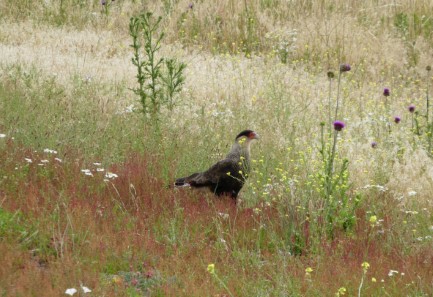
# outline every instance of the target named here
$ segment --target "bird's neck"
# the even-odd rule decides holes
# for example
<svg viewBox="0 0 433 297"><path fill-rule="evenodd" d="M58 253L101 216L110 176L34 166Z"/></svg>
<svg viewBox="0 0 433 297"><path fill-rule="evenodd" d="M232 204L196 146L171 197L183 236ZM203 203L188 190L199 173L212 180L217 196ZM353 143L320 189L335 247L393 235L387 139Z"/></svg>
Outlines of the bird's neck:
<svg viewBox="0 0 433 297"><path fill-rule="evenodd" d="M240 142L235 142L232 147L231 150L227 156L227 158L233 159L234 160L240 160L242 156L245 160L247 160L248 162L250 155L250 141L245 141L245 142L238 143Z"/></svg>

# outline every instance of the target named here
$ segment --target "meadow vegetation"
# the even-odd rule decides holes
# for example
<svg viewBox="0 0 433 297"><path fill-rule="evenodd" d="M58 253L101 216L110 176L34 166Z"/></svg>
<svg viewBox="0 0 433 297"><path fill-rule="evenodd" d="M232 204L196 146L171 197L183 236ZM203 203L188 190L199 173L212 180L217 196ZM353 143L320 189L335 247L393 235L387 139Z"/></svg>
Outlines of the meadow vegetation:
<svg viewBox="0 0 433 297"><path fill-rule="evenodd" d="M431 296L433 292L433 150L433 116L431 107L433 40L433 5L431 1L327 0L299 1L279 0L223 1L145 0L87 1L77 0L0 0L0 296L61 296L74 287L77 295L116 296ZM230 198L217 199L211 194L167 187L174 179L208 167L227 153L236 134L245 128L257 131L262 138L252 146L253 169L236 205ZM160 21L152 32L157 39L156 48L142 47L131 38L132 18L149 12ZM140 77L137 64L150 53L156 63L173 63ZM159 117L147 116L152 109ZM156 85L148 83L154 75Z"/></svg>

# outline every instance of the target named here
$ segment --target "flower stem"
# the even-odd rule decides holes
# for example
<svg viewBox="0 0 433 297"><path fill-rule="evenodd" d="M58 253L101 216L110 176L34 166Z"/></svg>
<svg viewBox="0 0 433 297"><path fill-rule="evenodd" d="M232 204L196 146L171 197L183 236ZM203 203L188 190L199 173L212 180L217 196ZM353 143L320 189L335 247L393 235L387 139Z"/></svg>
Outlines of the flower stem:
<svg viewBox="0 0 433 297"><path fill-rule="evenodd" d="M362 296L361 295L361 290L363 285L364 277L365 273L363 273L361 280L360 285L358 289L358 297Z"/></svg>
<svg viewBox="0 0 433 297"><path fill-rule="evenodd" d="M342 72L340 71L339 73L337 87L337 95L336 104L335 115L334 120L336 120L338 116L339 100L340 94L340 90L341 74Z"/></svg>
<svg viewBox="0 0 433 297"><path fill-rule="evenodd" d="M228 296L234 297L234 296L229 289L225 283L220 279L216 273L211 274L215 277L222 286L227 292L230 295Z"/></svg>
<svg viewBox="0 0 433 297"><path fill-rule="evenodd" d="M329 126L329 135L331 135L332 127L332 123L331 108L332 106L331 102L332 84L332 80L330 77L329 82L329 89L328 104L328 108Z"/></svg>
<svg viewBox="0 0 433 297"><path fill-rule="evenodd" d="M335 131L334 136L333 145L329 159L327 166L328 165L326 176L327 183L326 181L326 183L327 193L326 193L328 200L332 193L332 185L333 165L335 157L338 131Z"/></svg>

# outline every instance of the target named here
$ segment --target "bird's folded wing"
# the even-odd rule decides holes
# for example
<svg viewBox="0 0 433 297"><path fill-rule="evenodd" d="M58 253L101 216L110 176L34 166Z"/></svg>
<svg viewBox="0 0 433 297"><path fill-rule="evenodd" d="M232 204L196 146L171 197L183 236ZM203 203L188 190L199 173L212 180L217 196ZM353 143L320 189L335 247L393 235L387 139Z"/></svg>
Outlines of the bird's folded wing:
<svg viewBox="0 0 433 297"><path fill-rule="evenodd" d="M229 159L225 159L218 162L212 166L206 171L200 174L196 175L193 179L194 184L198 185L202 185L217 184L223 176L225 177L233 173L236 168L236 163Z"/></svg>

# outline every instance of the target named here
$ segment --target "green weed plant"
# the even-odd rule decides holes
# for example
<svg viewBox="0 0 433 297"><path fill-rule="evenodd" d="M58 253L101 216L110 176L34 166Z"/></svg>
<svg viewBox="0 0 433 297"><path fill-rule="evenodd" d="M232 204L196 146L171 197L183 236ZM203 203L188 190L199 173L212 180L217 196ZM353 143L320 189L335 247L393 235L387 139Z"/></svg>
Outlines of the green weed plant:
<svg viewBox="0 0 433 297"><path fill-rule="evenodd" d="M142 108L142 112L154 116L158 115L162 107L166 106L170 109L174 108L176 95L180 92L185 79L183 72L186 66L184 63L179 62L175 59L161 58L158 57L158 52L161 47L161 43L165 33L159 33L159 28L162 17L154 18L152 13L146 13L130 18L129 31L132 41L133 54L132 63L136 67L138 87L133 90L135 94L139 96Z"/></svg>

